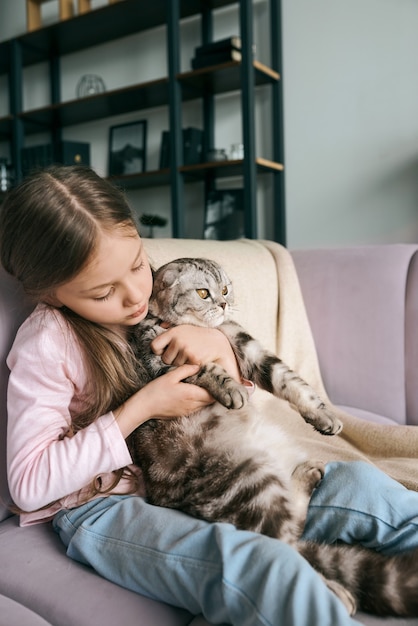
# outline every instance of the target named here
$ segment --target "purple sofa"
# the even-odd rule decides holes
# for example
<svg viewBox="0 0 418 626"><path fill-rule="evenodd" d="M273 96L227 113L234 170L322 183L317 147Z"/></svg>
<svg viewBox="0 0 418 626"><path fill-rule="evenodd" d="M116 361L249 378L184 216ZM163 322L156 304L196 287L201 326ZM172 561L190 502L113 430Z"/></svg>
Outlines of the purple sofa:
<svg viewBox="0 0 418 626"><path fill-rule="evenodd" d="M336 250L294 251L293 255L317 347L320 364L326 388L332 400L358 416L376 421L418 424L418 333L414 332L418 309L418 292L417 245L393 245ZM0 563L0 626L113 626L119 624L126 626L207 626L205 619L134 594L99 577L94 571L67 558L63 546L48 524L19 528L17 516L10 514L6 475L6 391L8 374L5 359L18 326L31 308L13 281L0 270ZM223 263L226 259L234 269L232 279L244 285L249 272L256 276L253 285L267 304L260 312L257 307L248 307L249 331L256 317L264 332L273 336L276 331L277 295L271 287L267 292L261 288L266 279L270 285L277 284L277 272L270 253L261 241L219 242L180 240L147 240L146 245L154 265L177 256L213 256ZM369 626L383 624L387 626L418 625L418 620L383 620L358 613L356 620Z"/></svg>

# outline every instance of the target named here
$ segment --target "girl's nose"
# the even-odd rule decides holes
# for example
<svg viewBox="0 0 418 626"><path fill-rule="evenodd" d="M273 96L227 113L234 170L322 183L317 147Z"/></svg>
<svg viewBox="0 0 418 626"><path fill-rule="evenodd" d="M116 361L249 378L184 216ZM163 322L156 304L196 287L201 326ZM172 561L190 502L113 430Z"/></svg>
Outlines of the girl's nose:
<svg viewBox="0 0 418 626"><path fill-rule="evenodd" d="M142 292L139 286L132 284L126 286L124 298L125 304L132 305L140 303L142 298Z"/></svg>

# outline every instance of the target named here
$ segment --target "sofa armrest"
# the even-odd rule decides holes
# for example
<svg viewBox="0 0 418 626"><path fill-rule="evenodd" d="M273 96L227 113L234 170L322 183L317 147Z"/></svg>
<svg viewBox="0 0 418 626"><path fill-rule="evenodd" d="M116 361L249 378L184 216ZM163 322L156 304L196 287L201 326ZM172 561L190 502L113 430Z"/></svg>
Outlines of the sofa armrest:
<svg viewBox="0 0 418 626"><path fill-rule="evenodd" d="M418 425L418 318L418 253L415 253L411 259L409 267L407 283L406 296L405 343L405 373L406 407L407 423Z"/></svg>
<svg viewBox="0 0 418 626"><path fill-rule="evenodd" d="M6 363L6 359L19 326L33 307L25 298L17 282L8 275L0 265L0 521L10 515L9 507L10 501L6 473L6 436L7 424L6 405L8 377L9 373Z"/></svg>
<svg viewBox="0 0 418 626"><path fill-rule="evenodd" d="M415 344L409 340L418 311L418 286L417 245L378 245L352 248L311 250L298 250L292 252L316 345L323 381L330 398L334 403L387 418L399 423L417 423L418 407L418 395L415 390L418 371L418 338ZM415 386L411 384L415 375Z"/></svg>

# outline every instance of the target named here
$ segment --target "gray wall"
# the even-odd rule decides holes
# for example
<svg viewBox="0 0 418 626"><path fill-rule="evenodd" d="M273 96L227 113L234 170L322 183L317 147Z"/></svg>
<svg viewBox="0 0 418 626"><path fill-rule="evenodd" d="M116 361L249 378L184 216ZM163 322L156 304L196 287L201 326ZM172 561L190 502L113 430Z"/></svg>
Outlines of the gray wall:
<svg viewBox="0 0 418 626"><path fill-rule="evenodd" d="M418 238L418 4L415 0L285 0L283 4L284 42L284 69L288 236L290 245L299 247L382 242L417 242Z"/></svg>
<svg viewBox="0 0 418 626"><path fill-rule="evenodd" d="M418 0L283 0L283 30L287 224L289 247L332 246L387 242L417 242L418 235ZM100 73L109 88L162 76L166 72L162 32L157 31L128 39L121 44L110 44L95 51L73 55L62 64L67 76L62 89L64 99L75 97L76 84L82 73ZM103 120L95 124L66 129L65 138L91 141L93 145L93 165L101 174L106 172L108 126L139 117L132 115L121 119ZM236 97L220 98L217 108L217 145L226 148L240 139L240 119ZM25 1L0 0L0 40L12 37L26 30ZM25 107L30 108L47 104L46 69L41 66L26 72L30 89L25 89ZM159 109L140 113L149 122L149 166L157 167L161 128L168 125L167 112ZM164 189L132 194L132 203L140 210L165 212L168 203L168 190ZM261 0L256 6L255 36L259 58L267 63L265 37L268 28L266 5ZM269 156L269 129L262 126L267 116L268 91L261 89L258 97L259 154ZM201 187L197 185L188 188L186 201L190 214L190 227L195 233L202 218ZM183 29L183 70L187 67L199 34L198 24L190 20ZM261 216L271 200L269 177L261 177L259 191L261 236L269 237L269 225ZM215 37L220 38L237 31L237 13L229 8L216 22ZM187 105L183 125L199 123L201 110ZM4 80L0 85L0 116L7 113L7 88ZM55 19L57 2L43 6L44 20ZM137 50L143 63L129 63L130 58L137 58ZM41 138L31 137L29 142L36 143ZM170 235L169 229L158 234Z"/></svg>

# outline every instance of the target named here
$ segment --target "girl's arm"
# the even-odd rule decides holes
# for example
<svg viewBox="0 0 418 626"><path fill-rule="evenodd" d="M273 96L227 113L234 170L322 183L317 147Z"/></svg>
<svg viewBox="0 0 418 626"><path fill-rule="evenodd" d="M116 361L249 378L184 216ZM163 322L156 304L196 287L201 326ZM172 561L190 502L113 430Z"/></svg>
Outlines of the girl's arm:
<svg viewBox="0 0 418 626"><path fill-rule="evenodd" d="M235 380L239 381L241 376L235 355L227 338L221 331L211 328L205 328L189 325L181 325L169 329L154 339L151 346L155 354L160 355L165 363L169 365L180 365L187 363L200 365L205 363L216 362L224 368Z"/></svg>
<svg viewBox="0 0 418 626"><path fill-rule="evenodd" d="M189 413L214 401L206 391L194 385L182 383L181 379L196 373L196 366L186 365L152 382L134 395L119 409L99 417L90 425L71 436L71 415L82 409L83 391L86 387L86 375L81 354L73 335L60 325L59 318L48 319L47 325L39 315L29 319L20 329L8 359L10 374L8 390L8 476L10 491L15 504L25 511L33 511L85 488L96 476L106 474L133 463L124 438L135 428L152 417L173 417Z"/></svg>
<svg viewBox="0 0 418 626"><path fill-rule="evenodd" d="M114 411L117 422L122 433L125 438L137 427L149 419L155 418L162 419L168 419L184 415L188 415L215 401L207 391L195 385L183 382L184 379L197 373L200 367L195 365L186 364L180 366L149 383L126 401L122 406Z"/></svg>
<svg viewBox="0 0 418 626"><path fill-rule="evenodd" d="M217 329L205 328L189 325L182 325L170 328L153 340L152 348L155 353L162 356L162 360L168 365L176 365L176 369L153 381L133 396L121 407L114 412L122 433L126 437L141 423L153 417L166 418L189 414L214 401L208 392L194 385L181 382L188 377L198 372L198 366L204 363L215 362L219 363L231 376L240 381L241 377L236 359L227 337Z"/></svg>
<svg viewBox="0 0 418 626"><path fill-rule="evenodd" d="M33 511L82 489L97 475L104 474L128 465L132 462L126 444L112 413L101 416L91 425L71 436L71 414L82 406L82 391L86 383L82 359L73 337L68 334L64 338L61 328L46 329L42 326L39 317L20 329L8 360L8 364L11 371L8 388L8 422L7 459L9 488L15 504L26 511Z"/></svg>

